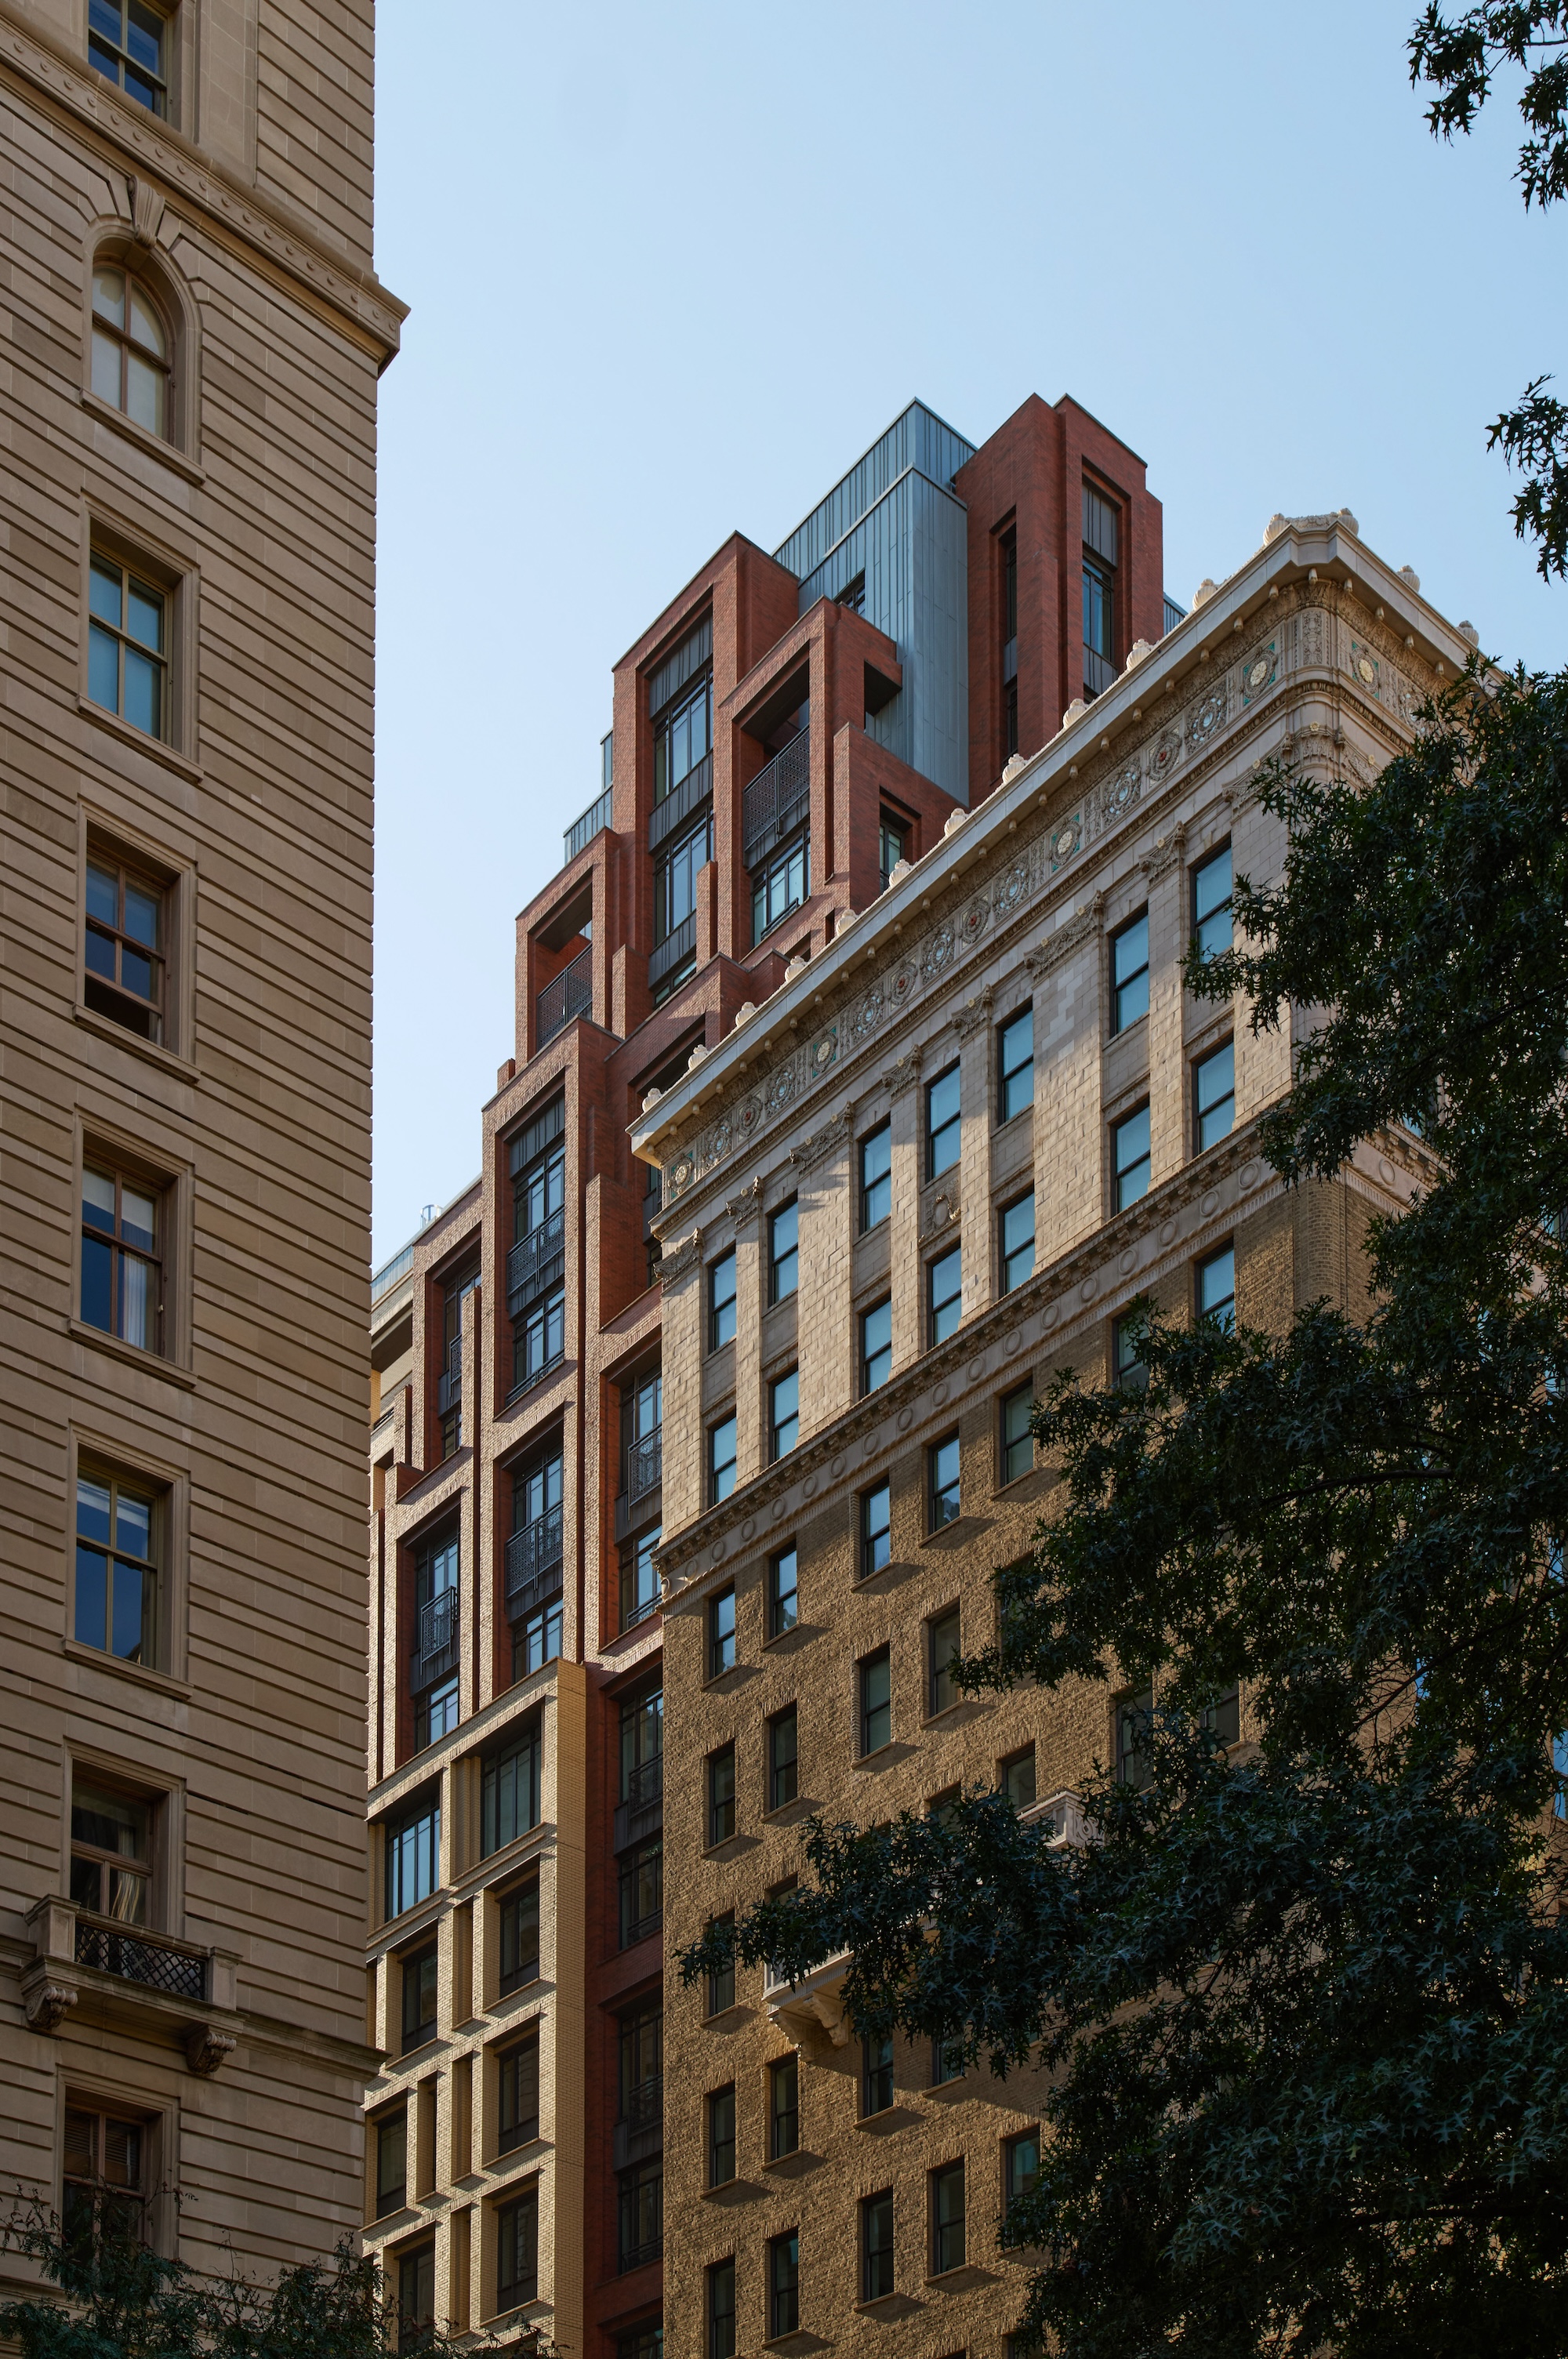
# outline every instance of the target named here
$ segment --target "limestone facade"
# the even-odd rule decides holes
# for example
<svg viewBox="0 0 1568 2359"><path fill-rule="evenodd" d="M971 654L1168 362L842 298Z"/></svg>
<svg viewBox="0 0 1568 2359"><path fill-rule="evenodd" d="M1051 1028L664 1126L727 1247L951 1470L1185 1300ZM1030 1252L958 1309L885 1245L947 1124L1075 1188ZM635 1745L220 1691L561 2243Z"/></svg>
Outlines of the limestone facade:
<svg viewBox="0 0 1568 2359"><path fill-rule="evenodd" d="M376 398L404 312L372 268L372 5L360 0L326 14L298 0L148 1L5 0L0 10L5 327L0 745L6 911L0 1141L5 1195L4 1708L0 1710L0 2174L76 2214L109 2201L196 2266L271 2270L321 2255L361 2220L362 2083L374 2065L364 2009L365 1350L368 1250Z"/></svg>
<svg viewBox="0 0 1568 2359"><path fill-rule="evenodd" d="M1066 724L632 1125L635 1153L662 1169L666 1786L666 2350L669 2359L723 2359L768 2348L1005 2359L1026 2267L998 2241L1008 2180L1041 2121L1036 2078L949 2077L941 2059L900 2044L887 2060L867 2052L844 2012L840 1960L794 1988L742 1968L733 1988L683 1987L676 1961L707 1924L804 1874L800 1822L812 1812L866 1824L931 1807L954 1787L1000 1784L1066 1841L1092 1765L1116 1759L1116 1699L1099 1688L962 1699L941 1678L947 1646L980 1647L995 1629L990 1572L1026 1549L1048 1478L1014 1442L1018 1407L1065 1368L1090 1385L1115 1380L1116 1321L1139 1294L1180 1319L1228 1297L1244 1323L1270 1327L1315 1297L1361 1301L1360 1240L1370 1211L1399 1205L1418 1180L1421 1149L1402 1133L1367 1142L1337 1182L1287 1194L1257 1149L1257 1119L1289 1084L1292 1040L1184 992L1180 962L1223 861L1257 882L1279 875L1283 834L1255 798L1256 765L1281 751L1321 773L1369 777L1407 738L1421 697L1464 665L1467 646L1339 515L1274 524L1260 551ZM775 1216L793 1204L797 1284L772 1308ZM734 1340L715 1335L713 1287L734 1254ZM1118 994L1147 918L1147 1008ZM715 1502L714 1440L735 1419L735 1481ZM780 1385L799 1424L779 1431Z"/></svg>

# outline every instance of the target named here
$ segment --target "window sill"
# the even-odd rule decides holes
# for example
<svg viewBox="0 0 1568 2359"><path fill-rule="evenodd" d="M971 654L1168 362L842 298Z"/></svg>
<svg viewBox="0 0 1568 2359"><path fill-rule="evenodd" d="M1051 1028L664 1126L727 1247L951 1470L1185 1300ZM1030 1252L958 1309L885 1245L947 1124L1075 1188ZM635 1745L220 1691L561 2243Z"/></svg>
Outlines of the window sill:
<svg viewBox="0 0 1568 2359"><path fill-rule="evenodd" d="M139 1037L136 1032L79 1002L73 1011L74 1021L103 1040L147 1060L173 1077L194 1086L200 1084L201 1073L194 1062L162 1045Z"/></svg>
<svg viewBox="0 0 1568 2359"><path fill-rule="evenodd" d="M185 756L166 742L149 736L80 693L77 700L78 712L94 725L150 759L171 769L191 782L201 783L205 775L202 765Z"/></svg>
<svg viewBox="0 0 1568 2359"><path fill-rule="evenodd" d="M936 1711L921 1714L920 1724L922 1729L940 1727L953 1720L955 1716L980 1701L979 1697L966 1696L958 1698L952 1703Z"/></svg>
<svg viewBox="0 0 1568 2359"><path fill-rule="evenodd" d="M972 1527L980 1520L970 1514L963 1513L926 1534L920 1543L920 1548L927 1549L944 1543L951 1543L954 1538L964 1536L966 1527Z"/></svg>
<svg viewBox="0 0 1568 2359"><path fill-rule="evenodd" d="M73 1317L67 1320L67 1331L71 1337L125 1363L188 1390L195 1390L196 1379L192 1374L159 1354L130 1344Z"/></svg>
<svg viewBox="0 0 1568 2359"><path fill-rule="evenodd" d="M1008 1497L1015 1493L1021 1493L1024 1486L1049 1470L1037 1466L1031 1466L1028 1471L998 1484L993 1495L997 1498Z"/></svg>
<svg viewBox="0 0 1568 2359"><path fill-rule="evenodd" d="M81 396L83 408L93 416L123 436L126 440L189 483L199 486L206 483L205 470L169 441L146 429L93 392L83 389Z"/></svg>
<svg viewBox="0 0 1568 2359"><path fill-rule="evenodd" d="M749 2003L735 2001L728 2006L702 2017L703 2027L707 2028L727 2024L732 2017L748 2017L754 2011Z"/></svg>
<svg viewBox="0 0 1568 2359"><path fill-rule="evenodd" d="M803 1811L809 1811L812 1806L809 1797L798 1796L762 1813L761 1821L763 1825L788 1825Z"/></svg>
<svg viewBox="0 0 1568 2359"><path fill-rule="evenodd" d="M1114 1042L1127 1039L1138 1032L1140 1026L1147 1030L1149 1016L1147 1011L1124 1026L1108 1033L1105 1037L1105 1044L1107 1048Z"/></svg>
<svg viewBox="0 0 1568 2359"><path fill-rule="evenodd" d="M192 1692L190 1681L148 1666L135 1663L72 1638L61 1640L62 1651L71 1660L118 1675L155 1691L175 1698L188 1698Z"/></svg>

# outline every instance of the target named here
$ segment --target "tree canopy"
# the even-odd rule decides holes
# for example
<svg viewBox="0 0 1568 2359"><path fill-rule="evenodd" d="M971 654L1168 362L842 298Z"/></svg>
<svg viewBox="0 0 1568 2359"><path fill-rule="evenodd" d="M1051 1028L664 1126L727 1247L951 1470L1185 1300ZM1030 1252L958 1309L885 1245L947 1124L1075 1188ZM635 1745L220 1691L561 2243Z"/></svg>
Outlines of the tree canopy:
<svg viewBox="0 0 1568 2359"><path fill-rule="evenodd" d="M1290 853L1274 884L1236 884L1237 948L1186 977L1210 998L1246 994L1255 1030L1326 1009L1263 1134L1267 1155L1293 1187L1332 1180L1361 1140L1402 1125L1419 1132L1428 1182L1407 1212L1370 1227L1371 1311L1307 1304L1281 1334L1141 1319L1145 1388L1104 1390L1062 1375L1035 1413L1040 1450L1057 1473L1031 1557L996 1573L1000 1639L958 1669L970 1690L1087 1680L1153 1692L1136 1779L1100 1770L1083 1797L1092 1840L1056 1845L992 1791L877 1831L812 1822L807 1883L690 1952L683 1972L708 1971L726 1947L796 1976L834 1951L853 1951L845 1997L857 2029L942 2038L1004 2075L1029 2060L1050 2068L1040 2181L1005 2232L1035 2261L1025 2329L1072 2359L1318 2353L1368 2359L1568 2352L1568 1925L1561 1916L1568 1709L1568 1433L1561 1380L1567 1368L1568 679L1483 680L1474 668L1369 789L1268 770L1259 799L1290 824ZM1247 1743L1222 1745L1214 1706L1240 1683Z"/></svg>

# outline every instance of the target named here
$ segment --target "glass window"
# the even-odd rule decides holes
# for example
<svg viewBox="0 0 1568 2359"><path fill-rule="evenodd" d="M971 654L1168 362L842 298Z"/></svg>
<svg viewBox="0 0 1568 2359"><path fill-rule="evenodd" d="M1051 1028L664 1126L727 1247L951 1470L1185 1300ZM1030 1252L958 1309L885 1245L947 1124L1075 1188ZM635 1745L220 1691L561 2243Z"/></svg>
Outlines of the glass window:
<svg viewBox="0 0 1568 2359"><path fill-rule="evenodd" d="M1144 1196L1149 1190L1150 1177L1150 1141L1149 1111L1147 1105L1116 1124L1112 1131L1116 1211L1121 1211Z"/></svg>
<svg viewBox="0 0 1568 2359"><path fill-rule="evenodd" d="M708 1274L709 1294L709 1328L708 1347L711 1352L733 1341L735 1333L736 1256L733 1248L710 1266Z"/></svg>
<svg viewBox="0 0 1568 2359"><path fill-rule="evenodd" d="M662 1583L655 1556L661 1538L661 1527L653 1527L637 1536L623 1557L621 1571L621 1626L624 1631L636 1626L659 1609L662 1597Z"/></svg>
<svg viewBox="0 0 1568 2359"><path fill-rule="evenodd" d="M863 1313L861 1319L861 1390L863 1395L876 1391L889 1379L892 1361L891 1300L888 1297Z"/></svg>
<svg viewBox="0 0 1568 2359"><path fill-rule="evenodd" d="M960 1701L953 1667L960 1653L960 1610L955 1605L928 1624L928 1711L932 1716L944 1711Z"/></svg>
<svg viewBox="0 0 1568 2359"><path fill-rule="evenodd" d="M710 1428L708 1436L709 1451L709 1505L717 1504L731 1495L735 1484L736 1453L736 1419L733 1413Z"/></svg>
<svg viewBox="0 0 1568 2359"><path fill-rule="evenodd" d="M77 2253L105 2240L118 2238L143 2243L147 2233L147 2172L150 2141L144 2122L74 2102L65 2109L61 2226L65 2242Z"/></svg>
<svg viewBox="0 0 1568 2359"><path fill-rule="evenodd" d="M663 942L695 914L696 873L713 858L711 820L705 816L699 825L683 835L678 842L656 860L654 874L654 935L656 946Z"/></svg>
<svg viewBox="0 0 1568 2359"><path fill-rule="evenodd" d="M1032 1470L1034 1443L1031 1424L1033 1403L1032 1386L1027 1383L1004 1397L1001 1404L1001 1451L1003 1484L1011 1483Z"/></svg>
<svg viewBox="0 0 1568 2359"><path fill-rule="evenodd" d="M710 753L712 677L706 669L700 679L682 690L654 721L654 800L658 804L682 784Z"/></svg>
<svg viewBox="0 0 1568 2359"><path fill-rule="evenodd" d="M514 1348L514 1389L520 1389L540 1379L565 1356L565 1289L559 1286L528 1309L524 1316L513 1322Z"/></svg>
<svg viewBox="0 0 1568 2359"><path fill-rule="evenodd" d="M798 1203L792 1201L770 1215L769 1223L769 1301L776 1304L797 1291L799 1265Z"/></svg>
<svg viewBox="0 0 1568 2359"><path fill-rule="evenodd" d="M401 2254L397 2262L397 2350L401 2354L425 2349L432 2337L434 2326L435 2275L435 2247L432 2240Z"/></svg>
<svg viewBox="0 0 1568 2359"><path fill-rule="evenodd" d="M1229 1243L1199 1264L1196 1274L1196 1302L1199 1315L1214 1319L1227 1333L1235 1326L1235 1246Z"/></svg>
<svg viewBox="0 0 1568 2359"><path fill-rule="evenodd" d="M1203 1718L1203 1725L1215 1734L1221 1745L1229 1746L1239 1743L1239 1692L1234 1689L1205 1710Z"/></svg>
<svg viewBox="0 0 1568 2359"><path fill-rule="evenodd" d="M735 1756L733 1742L709 1756L708 1763L708 1844L712 1846L729 1841L735 1833Z"/></svg>
<svg viewBox="0 0 1568 2359"><path fill-rule="evenodd" d="M708 1675L710 1679L718 1677L735 1668L736 1657L736 1621L735 1591L732 1584L714 1595L708 1603Z"/></svg>
<svg viewBox="0 0 1568 2359"><path fill-rule="evenodd" d="M433 1941L404 1956L400 1962L402 2049L404 2054L423 2045L436 2035L439 1998L439 1951Z"/></svg>
<svg viewBox="0 0 1568 2359"><path fill-rule="evenodd" d="M159 1528L158 1500L151 1494L106 1473L82 1467L77 1484L75 1581L73 1634L77 1641L136 1663L151 1664L157 1660L157 1538Z"/></svg>
<svg viewBox="0 0 1568 2359"><path fill-rule="evenodd" d="M958 1163L961 1150L960 1068L956 1063L926 1085L927 1179L933 1179Z"/></svg>
<svg viewBox="0 0 1568 2359"><path fill-rule="evenodd" d="M796 1548L791 1544L770 1560L768 1588L768 1636L777 1637L796 1627L798 1620L798 1560Z"/></svg>
<svg viewBox="0 0 1568 2359"><path fill-rule="evenodd" d="M514 1245L537 1236L542 1248L548 1247L550 1236L540 1233L563 1234L566 1161L565 1147L552 1116L559 1118L559 1108L552 1108L529 1129L536 1135L542 1127L556 1131L540 1151L526 1161L514 1176L513 1210ZM526 1149L528 1135L525 1133L522 1144Z"/></svg>
<svg viewBox="0 0 1568 2359"><path fill-rule="evenodd" d="M859 1751L864 1757L878 1750L892 1739L890 1652L886 1646L862 1660L859 1666Z"/></svg>
<svg viewBox="0 0 1568 2359"><path fill-rule="evenodd" d="M965 2210L964 2165L961 2159L931 2174L932 2228L932 2273L937 2276L964 2266L965 2259Z"/></svg>
<svg viewBox="0 0 1568 2359"><path fill-rule="evenodd" d="M891 1206L890 1146L890 1123L885 1122L860 1142L860 1231L867 1232L889 1217Z"/></svg>
<svg viewBox="0 0 1568 2359"><path fill-rule="evenodd" d="M620 1948L625 1949L658 1931L662 1920L662 1841L656 1839L643 1844L623 1859L619 1869Z"/></svg>
<svg viewBox="0 0 1568 2359"><path fill-rule="evenodd" d="M434 1893L440 1882L441 1810L439 1800L416 1806L413 1810L386 1823L387 1917L391 1919Z"/></svg>
<svg viewBox="0 0 1568 2359"><path fill-rule="evenodd" d="M928 1329L930 1344L934 1347L954 1333L962 1319L962 1246L957 1246L928 1266Z"/></svg>
<svg viewBox="0 0 1568 2359"><path fill-rule="evenodd" d="M662 2323L657 2321L618 2334L616 2341L616 2359L663 2359L664 2346Z"/></svg>
<svg viewBox="0 0 1568 2359"><path fill-rule="evenodd" d="M146 1927L151 1922L152 1803L74 1778L71 1796L71 1898L82 1908L121 1924Z"/></svg>
<svg viewBox="0 0 1568 2359"><path fill-rule="evenodd" d="M504 2310L536 2299L539 2292L538 2251L538 2185L536 2180L514 2200L500 2206L496 2211L497 2306Z"/></svg>
<svg viewBox="0 0 1568 2359"><path fill-rule="evenodd" d="M860 2205L861 2299L867 2303L892 2295L895 2288L894 2253L894 2196L891 2188L864 2198Z"/></svg>
<svg viewBox="0 0 1568 2359"><path fill-rule="evenodd" d="M769 2157L775 2160L798 2151L800 2143L799 2079L799 2056L793 2052L774 2061L768 2069L769 2125Z"/></svg>
<svg viewBox="0 0 1568 2359"><path fill-rule="evenodd" d="M1001 1290L1004 1294L1014 1290L1033 1274L1035 1253L1034 1192L1032 1189L1002 1212L1000 1227Z"/></svg>
<svg viewBox="0 0 1568 2359"><path fill-rule="evenodd" d="M83 1322L147 1350L158 1350L161 1328L162 1293L158 1195L147 1183L110 1167L85 1165L82 1183L82 1281L81 1313Z"/></svg>
<svg viewBox="0 0 1568 2359"><path fill-rule="evenodd" d="M735 2144L735 2091L733 2083L711 2093L707 2102L708 2124L708 2162L707 2183L711 2188L732 2183L736 2174Z"/></svg>
<svg viewBox="0 0 1568 2359"><path fill-rule="evenodd" d="M521 1734L485 1758L481 1785L482 1811L481 1851L485 1857L539 1824L541 1812L541 1727L536 1717Z"/></svg>
<svg viewBox="0 0 1568 2359"><path fill-rule="evenodd" d="M1139 1693L1124 1695L1116 1703L1116 1774L1118 1780L1143 1790L1152 1782L1152 1766L1146 1752L1152 1706L1152 1692L1147 1689Z"/></svg>
<svg viewBox="0 0 1568 2359"><path fill-rule="evenodd" d="M407 2110L401 2107L394 2114L379 2118L374 2125L376 2182L375 2217L378 2220L402 2208L406 2199L407 2179Z"/></svg>
<svg viewBox="0 0 1568 2359"><path fill-rule="evenodd" d="M162 954L163 888L107 857L95 855L87 862L85 887L84 1001L88 1006L155 1042L163 1037L164 963Z"/></svg>
<svg viewBox="0 0 1568 2359"><path fill-rule="evenodd" d="M799 1372L793 1370L770 1382L769 1393L770 1458L775 1461L795 1449L799 1437Z"/></svg>
<svg viewBox="0 0 1568 2359"><path fill-rule="evenodd" d="M965 2068L962 2047L957 2041L934 2038L931 2044L931 2086L942 2086L964 2076Z"/></svg>
<svg viewBox="0 0 1568 2359"><path fill-rule="evenodd" d="M889 2109L895 2101L893 2038L889 2036L862 2040L862 2071L861 2110L863 2117L868 2117Z"/></svg>
<svg viewBox="0 0 1568 2359"><path fill-rule="evenodd" d="M539 2038L536 2031L502 2052L498 2060L499 2112L498 2154L506 2154L537 2139L539 2130Z"/></svg>
<svg viewBox="0 0 1568 2359"><path fill-rule="evenodd" d="M1035 1747L1031 1745L1010 1756L1000 1765L1000 1787L1018 1810L1034 1803L1037 1798Z"/></svg>
<svg viewBox="0 0 1568 2359"><path fill-rule="evenodd" d="M658 2259L662 2250L662 2161L646 2161L620 2174L618 2185L619 2210L618 2266L623 2272Z"/></svg>
<svg viewBox="0 0 1568 2359"><path fill-rule="evenodd" d="M515 1683L561 1658L563 1627L561 1601L558 1596L525 1617L513 1635L512 1679Z"/></svg>
<svg viewBox="0 0 1568 2359"><path fill-rule="evenodd" d="M1112 1006L1112 1032L1116 1035L1148 1014L1149 1001L1149 920L1147 909L1111 937Z"/></svg>
<svg viewBox="0 0 1568 2359"><path fill-rule="evenodd" d="M150 432L161 438L167 433L169 339L158 304L139 280L117 266L102 265L93 273L92 339L92 385L93 393Z"/></svg>
<svg viewBox="0 0 1568 2359"><path fill-rule="evenodd" d="M88 694L92 701L155 738L165 737L168 716L168 670L165 593L112 559L94 552L91 560Z"/></svg>
<svg viewBox="0 0 1568 2359"><path fill-rule="evenodd" d="M1082 487L1083 624L1084 697L1091 701L1110 686L1116 676L1115 635L1115 583L1119 545L1118 513L1114 504L1086 483Z"/></svg>
<svg viewBox="0 0 1568 2359"><path fill-rule="evenodd" d="M1138 1345L1134 1336L1131 1315L1117 1320L1113 1326L1112 1375L1114 1387L1117 1389L1142 1389L1148 1386L1148 1370L1138 1354Z"/></svg>
<svg viewBox="0 0 1568 2359"><path fill-rule="evenodd" d="M998 1120L1006 1123L1033 1103L1033 1006L1024 1008L998 1029Z"/></svg>
<svg viewBox="0 0 1568 2359"><path fill-rule="evenodd" d="M620 1704L620 1799L640 1809L662 1794L662 1751L663 1700L661 1688L655 1688Z"/></svg>
<svg viewBox="0 0 1568 2359"><path fill-rule="evenodd" d="M860 1503L860 1578L864 1579L885 1569L890 1561L890 1484L886 1481L862 1495Z"/></svg>
<svg viewBox="0 0 1568 2359"><path fill-rule="evenodd" d="M539 1887L537 1880L531 1880L503 1894L498 1905L499 1952L499 1987L503 1995L538 1978L539 1967Z"/></svg>
<svg viewBox="0 0 1568 2359"><path fill-rule="evenodd" d="M656 2003L622 2017L619 2027L618 2046L619 2119L637 2128L647 2128L662 2118L662 2007Z"/></svg>
<svg viewBox="0 0 1568 2359"><path fill-rule="evenodd" d="M1192 928L1202 959L1206 961L1231 948L1233 940L1231 847L1228 843L1192 871Z"/></svg>
<svg viewBox="0 0 1568 2359"><path fill-rule="evenodd" d="M1229 1042L1194 1066L1194 1093L1196 1150L1201 1152L1227 1136L1233 1128L1235 1109L1235 1043Z"/></svg>
<svg viewBox="0 0 1568 2359"><path fill-rule="evenodd" d="M727 2258L709 2267L707 2273L707 2359L735 2359L736 2344L735 2276L734 2258Z"/></svg>
<svg viewBox="0 0 1568 2359"><path fill-rule="evenodd" d="M707 2012L710 2017L720 2014L734 2006L735 2002L734 1954L722 1968L707 1976ZM735 1920L733 1910L711 1919L711 1929L733 1930Z"/></svg>
<svg viewBox="0 0 1568 2359"><path fill-rule="evenodd" d="M928 1454L930 1491L930 1527L934 1533L957 1519L961 1512L960 1463L959 1435L953 1434L933 1445Z"/></svg>
<svg viewBox="0 0 1568 2359"><path fill-rule="evenodd" d="M864 614L866 603L865 574L863 570L854 577L837 594L835 603L856 614Z"/></svg>
<svg viewBox="0 0 1568 2359"><path fill-rule="evenodd" d="M883 810L879 824L879 870L883 889L890 883L894 868L906 855L908 830Z"/></svg>
<svg viewBox="0 0 1568 2359"><path fill-rule="evenodd" d="M459 1724L459 1685L455 1676L431 1689L415 1701L415 1750L422 1750L451 1734Z"/></svg>
<svg viewBox="0 0 1568 2359"><path fill-rule="evenodd" d="M167 20L142 0L88 0L89 64L134 101L162 118L168 114L166 50Z"/></svg>
<svg viewBox="0 0 1568 2359"><path fill-rule="evenodd" d="M762 866L752 872L753 919L753 943L759 942L809 897L811 891L809 835L802 835L773 854Z"/></svg>
<svg viewBox="0 0 1568 2359"><path fill-rule="evenodd" d="M798 1791L798 1708L792 1703L774 1716L768 1723L768 1810L778 1810L795 1801Z"/></svg>
<svg viewBox="0 0 1568 2359"><path fill-rule="evenodd" d="M1009 2214L1018 2201L1034 2191L1039 2180L1040 2156L1040 2132L1030 2130L1007 2139L1004 2147L1004 2219Z"/></svg>
<svg viewBox="0 0 1568 2359"><path fill-rule="evenodd" d="M794 2229L768 2240L769 2334L773 2339L799 2331L799 2234Z"/></svg>

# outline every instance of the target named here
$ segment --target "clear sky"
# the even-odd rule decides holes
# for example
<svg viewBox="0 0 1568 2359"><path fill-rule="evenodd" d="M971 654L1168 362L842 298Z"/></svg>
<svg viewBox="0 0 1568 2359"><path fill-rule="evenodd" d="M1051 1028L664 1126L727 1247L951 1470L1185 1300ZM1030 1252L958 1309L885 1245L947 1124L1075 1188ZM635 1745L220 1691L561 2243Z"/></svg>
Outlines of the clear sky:
<svg viewBox="0 0 1568 2359"><path fill-rule="evenodd" d="M378 1262L479 1169L479 1112L512 1041L514 916L561 864L562 829L593 799L614 661L733 528L773 548L914 395L978 442L1027 397L1072 394L1142 454L1165 515L1165 584L1184 605L1205 572L1222 579L1258 545L1269 516L1349 506L1368 542L1504 660L1561 664L1568 590L1542 586L1508 519L1509 479L1483 429L1536 373L1563 368L1567 212L1527 220L1511 173L1519 137L1511 86L1468 143L1433 143L1408 82L1403 45L1417 0L1314 0L1314 5L897 0L556 7L488 0L438 10L385 0L378 13L378 268L413 311L381 392L375 1236Z"/></svg>

